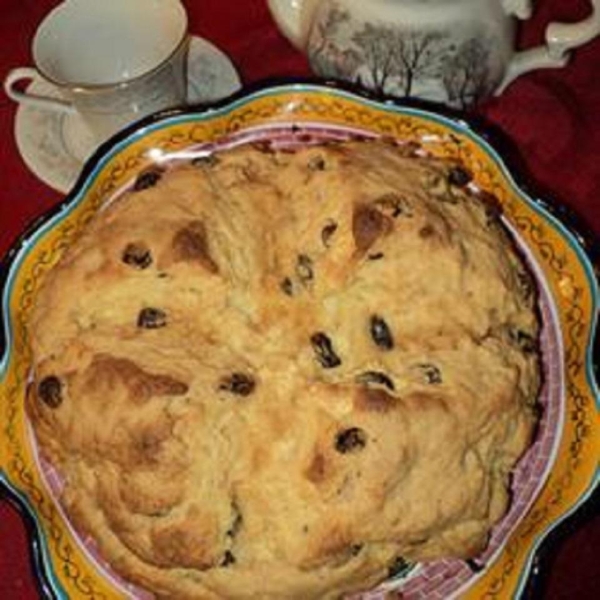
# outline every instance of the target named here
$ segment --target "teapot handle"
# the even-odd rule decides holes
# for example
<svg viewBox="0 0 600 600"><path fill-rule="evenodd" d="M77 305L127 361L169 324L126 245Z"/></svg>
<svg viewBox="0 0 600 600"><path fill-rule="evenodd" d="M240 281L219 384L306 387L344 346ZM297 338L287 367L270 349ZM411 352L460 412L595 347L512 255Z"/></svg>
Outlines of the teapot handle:
<svg viewBox="0 0 600 600"><path fill-rule="evenodd" d="M304 42L304 33L302 23L302 14L305 2L304 0L268 0L268 6L273 17L282 33L289 39L296 48L302 50Z"/></svg>
<svg viewBox="0 0 600 600"><path fill-rule="evenodd" d="M586 19L577 23L562 23L556 22L550 23L546 30L545 36L546 44L541 46L515 53L509 65L504 79L496 90L496 95L500 93L519 76L534 69L563 67L568 63L570 56L569 51L586 43L600 34L600 0L591 0L592 12Z"/></svg>

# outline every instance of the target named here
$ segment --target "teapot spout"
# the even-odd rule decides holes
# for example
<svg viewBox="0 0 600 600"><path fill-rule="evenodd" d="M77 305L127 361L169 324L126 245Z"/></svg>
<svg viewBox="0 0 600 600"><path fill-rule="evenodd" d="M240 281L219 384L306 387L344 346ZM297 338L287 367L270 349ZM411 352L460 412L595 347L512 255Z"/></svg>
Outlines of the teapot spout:
<svg viewBox="0 0 600 600"><path fill-rule="evenodd" d="M272 16L281 32L289 39L296 48L303 50L307 31L307 16L312 0L268 0L268 6Z"/></svg>
<svg viewBox="0 0 600 600"><path fill-rule="evenodd" d="M500 0L505 13L510 16L514 16L522 20L530 18L532 11L532 4L531 0Z"/></svg>

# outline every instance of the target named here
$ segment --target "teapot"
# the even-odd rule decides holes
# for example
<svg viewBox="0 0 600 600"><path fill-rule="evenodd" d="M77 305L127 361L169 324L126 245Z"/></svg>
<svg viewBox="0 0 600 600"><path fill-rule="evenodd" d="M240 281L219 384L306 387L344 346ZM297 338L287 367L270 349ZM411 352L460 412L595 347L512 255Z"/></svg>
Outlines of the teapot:
<svg viewBox="0 0 600 600"><path fill-rule="evenodd" d="M269 8L280 30L298 48L306 54L315 73L326 78L346 80L371 89L377 94L399 97L417 97L444 103L454 107L466 108L489 96L500 93L519 76L534 69L565 66L568 62L570 50L591 40L600 33L600 0L590 0L592 7L591 15L579 23L552 23L546 28L545 45L517 52L514 47L518 20L530 18L532 11L532 0L268 0Z"/></svg>

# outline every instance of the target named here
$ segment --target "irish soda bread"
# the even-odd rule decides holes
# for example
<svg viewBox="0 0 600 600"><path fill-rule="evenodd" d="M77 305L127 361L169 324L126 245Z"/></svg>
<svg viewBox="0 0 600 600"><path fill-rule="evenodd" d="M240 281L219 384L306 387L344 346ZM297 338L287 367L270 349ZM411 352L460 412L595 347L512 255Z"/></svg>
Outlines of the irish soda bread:
<svg viewBox="0 0 600 600"><path fill-rule="evenodd" d="M411 560L475 556L485 547L490 528L508 509L510 471L532 440L539 383L538 326L534 285L487 195L475 189L465 168L383 141L351 141L284 151L250 144L170 168L147 170L123 196L105 208L44 281L30 327L35 379L28 394L28 410L41 450L66 479L61 501L75 528L96 540L101 553L117 572L163 599L322 599L372 587L384 579L398 556Z"/></svg>

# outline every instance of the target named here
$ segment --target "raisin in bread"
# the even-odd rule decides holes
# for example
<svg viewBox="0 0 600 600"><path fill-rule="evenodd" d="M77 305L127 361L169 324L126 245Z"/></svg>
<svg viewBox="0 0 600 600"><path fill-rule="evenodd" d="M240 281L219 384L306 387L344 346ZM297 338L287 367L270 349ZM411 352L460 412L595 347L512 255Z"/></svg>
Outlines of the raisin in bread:
<svg viewBox="0 0 600 600"><path fill-rule="evenodd" d="M26 401L40 449L66 479L61 501L75 528L96 540L102 554L117 572L161 598L302 599L331 598L378 584L399 555L410 561L474 556L484 548L491 528L508 509L510 471L530 443L536 422L535 402L540 382L535 285L488 197L471 186L468 172L451 162L413 154L384 141L358 141L283 151L246 145L169 169L147 171L123 196L103 209L43 283L30 328L35 378Z"/></svg>

